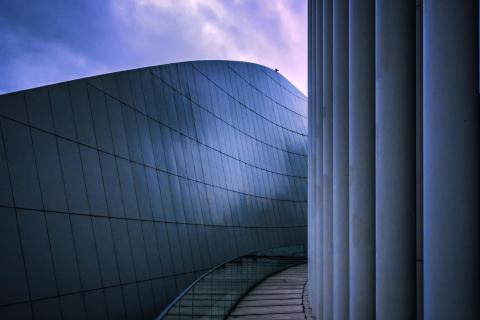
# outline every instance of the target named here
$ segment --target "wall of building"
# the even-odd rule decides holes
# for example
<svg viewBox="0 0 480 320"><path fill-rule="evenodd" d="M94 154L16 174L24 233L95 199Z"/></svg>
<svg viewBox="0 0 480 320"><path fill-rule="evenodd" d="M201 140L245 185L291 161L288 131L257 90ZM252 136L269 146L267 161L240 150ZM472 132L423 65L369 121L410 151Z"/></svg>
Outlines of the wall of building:
<svg viewBox="0 0 480 320"><path fill-rule="evenodd" d="M73 319L151 319L186 286L208 269L225 261L257 250L306 242L306 133L306 97L278 73L262 66L247 63L220 61L202 61L165 65L104 75L18 92L0 96L0 318Z"/></svg>

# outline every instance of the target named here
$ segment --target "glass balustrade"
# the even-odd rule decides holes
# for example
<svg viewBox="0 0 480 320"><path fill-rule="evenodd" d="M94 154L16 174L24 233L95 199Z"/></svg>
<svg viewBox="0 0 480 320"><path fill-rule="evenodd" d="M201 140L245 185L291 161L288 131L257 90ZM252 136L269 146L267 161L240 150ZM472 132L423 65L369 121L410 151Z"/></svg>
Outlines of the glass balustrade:
<svg viewBox="0 0 480 320"><path fill-rule="evenodd" d="M257 284L267 277L284 269L298 264L305 263L305 247L300 245L276 248L253 253L231 260L210 270L201 276L178 296L160 315L157 319L225 319L238 301Z"/></svg>

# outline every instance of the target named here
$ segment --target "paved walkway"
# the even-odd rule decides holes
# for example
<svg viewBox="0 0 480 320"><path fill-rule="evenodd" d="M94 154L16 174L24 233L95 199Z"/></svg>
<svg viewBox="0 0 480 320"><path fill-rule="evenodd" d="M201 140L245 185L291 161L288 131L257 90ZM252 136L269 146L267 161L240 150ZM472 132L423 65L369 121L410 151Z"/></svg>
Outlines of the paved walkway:
<svg viewBox="0 0 480 320"><path fill-rule="evenodd" d="M285 270L268 278L257 286L246 296L241 300L228 319L311 319L305 314L308 313L304 304L306 290L305 289L307 278L307 264L302 264Z"/></svg>

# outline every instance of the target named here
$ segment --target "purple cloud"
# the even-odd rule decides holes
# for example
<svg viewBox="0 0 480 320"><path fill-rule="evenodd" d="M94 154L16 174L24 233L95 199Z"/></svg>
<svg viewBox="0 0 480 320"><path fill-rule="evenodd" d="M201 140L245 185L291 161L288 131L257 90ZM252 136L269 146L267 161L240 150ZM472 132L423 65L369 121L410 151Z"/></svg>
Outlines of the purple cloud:
<svg viewBox="0 0 480 320"><path fill-rule="evenodd" d="M0 93L8 92L101 73L187 60L210 59L224 59L249 61L276 68L306 94L307 84L307 7L306 0L166 0L59 0L21 1L3 1L0 5L0 75Z"/></svg>

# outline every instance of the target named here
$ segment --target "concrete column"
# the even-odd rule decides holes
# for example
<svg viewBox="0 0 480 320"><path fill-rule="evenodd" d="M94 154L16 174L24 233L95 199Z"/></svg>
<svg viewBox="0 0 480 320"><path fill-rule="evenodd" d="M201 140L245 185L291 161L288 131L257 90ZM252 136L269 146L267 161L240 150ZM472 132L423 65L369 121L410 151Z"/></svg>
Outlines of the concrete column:
<svg viewBox="0 0 480 320"><path fill-rule="evenodd" d="M316 116L317 112L316 105L317 94L316 81L317 77L315 69L317 46L316 42L317 26L316 20L317 16L316 12L317 0L309 0L309 96L308 100L309 116L308 123L309 139L309 152L308 201L308 213L309 219L308 223L309 237L309 276L309 295L312 309L315 313L316 305L316 292L318 268L317 263L317 245L316 208L316 167L317 169L316 161L317 157L316 142Z"/></svg>
<svg viewBox="0 0 480 320"><path fill-rule="evenodd" d="M313 105L314 97L313 82L314 78L313 65L313 60L315 56L314 43L313 38L314 40L314 16L313 11L315 4L314 0L309 0L308 3L308 201L307 205L308 217L308 271L308 293L311 300L314 295L312 283L314 283L314 273L315 239L315 229L314 231L315 222L314 218L315 198L314 188L315 182L315 149L314 138L315 134L314 127L314 118L315 118Z"/></svg>
<svg viewBox="0 0 480 320"><path fill-rule="evenodd" d="M417 234L416 241L416 283L417 287L416 294L416 303L417 315L416 320L423 320L423 7L422 0L416 0L416 187L416 230Z"/></svg>
<svg viewBox="0 0 480 320"><path fill-rule="evenodd" d="M316 132L315 136L316 150L316 169L315 173L316 177L315 185L316 209L315 207L316 225L316 245L315 260L316 268L314 272L316 273L315 296L315 315L322 320L323 310L322 296L323 282L323 209L323 117L322 107L323 101L323 34L322 30L323 22L323 1L316 0L315 20L316 24L315 41L316 46L315 61L315 88L316 92L315 99L315 122Z"/></svg>
<svg viewBox="0 0 480 320"><path fill-rule="evenodd" d="M416 138L415 35L416 5L415 0L376 0L376 23L375 28L376 70L376 182L376 219L375 223L376 255L376 319L414 319L416 314L416 231L415 227L416 207Z"/></svg>
<svg viewBox="0 0 480 320"><path fill-rule="evenodd" d="M309 246L310 253L309 260L309 285L310 303L313 313L321 320L323 313L322 293L323 287L323 222L322 218L323 206L323 114L322 110L323 98L323 34L322 30L323 24L323 2L316 0L309 0L309 55L309 79L310 83L309 92L309 139L310 143L309 158Z"/></svg>
<svg viewBox="0 0 480 320"><path fill-rule="evenodd" d="M323 319L332 319L333 315L333 206L332 178L333 162L333 130L332 107L333 94L332 87L333 83L332 74L332 53L333 23L332 0L323 0L323 196L323 294Z"/></svg>
<svg viewBox="0 0 480 320"><path fill-rule="evenodd" d="M423 57L424 75L424 214L424 314L426 320L459 319L480 319L480 169L480 120L478 74L478 0L424 0L424 53Z"/></svg>
<svg viewBox="0 0 480 320"><path fill-rule="evenodd" d="M348 320L349 308L348 293L349 289L348 276L349 255L348 248L349 217L348 213L349 199L348 193L349 169L348 163L349 159L348 140L349 129L348 114L348 10L348 0L333 0L333 7L333 320Z"/></svg>
<svg viewBox="0 0 480 320"><path fill-rule="evenodd" d="M349 161L350 169L349 192L349 271L350 277L349 300L349 311L351 320L361 319L369 320L375 318L375 150L374 146L375 128L375 79L374 38L375 14L374 0L349 0L349 123L350 127L349 136Z"/></svg>

